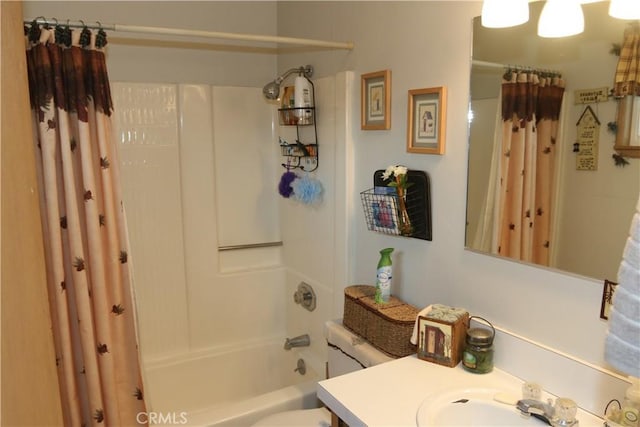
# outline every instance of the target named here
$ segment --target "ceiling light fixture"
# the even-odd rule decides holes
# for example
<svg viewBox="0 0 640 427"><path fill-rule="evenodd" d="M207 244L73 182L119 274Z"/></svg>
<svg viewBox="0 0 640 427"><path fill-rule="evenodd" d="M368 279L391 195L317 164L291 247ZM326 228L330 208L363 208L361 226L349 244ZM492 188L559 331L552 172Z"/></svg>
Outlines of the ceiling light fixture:
<svg viewBox="0 0 640 427"><path fill-rule="evenodd" d="M578 34L584 32L584 16L580 2L577 0L547 0L542 10L538 24L538 36L550 38L554 37L564 37Z"/></svg>
<svg viewBox="0 0 640 427"><path fill-rule="evenodd" d="M481 18L482 26L490 28L504 28L519 25L528 21L529 17L529 9L528 0L484 0L482 10Z"/></svg>
<svg viewBox="0 0 640 427"><path fill-rule="evenodd" d="M611 0L609 8L609 15L615 18L629 20L635 20L640 19L640 1L636 0Z"/></svg>

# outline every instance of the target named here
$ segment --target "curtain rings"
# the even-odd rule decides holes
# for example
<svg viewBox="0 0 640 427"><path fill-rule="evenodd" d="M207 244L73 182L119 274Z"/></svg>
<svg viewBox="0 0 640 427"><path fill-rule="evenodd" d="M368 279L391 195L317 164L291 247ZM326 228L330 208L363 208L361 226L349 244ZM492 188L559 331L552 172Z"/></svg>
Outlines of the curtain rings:
<svg viewBox="0 0 640 427"><path fill-rule="evenodd" d="M95 42L96 48L100 49L107 45L107 35L103 28L101 23L98 21L96 21L99 27Z"/></svg>
<svg viewBox="0 0 640 427"><path fill-rule="evenodd" d="M508 64L504 66L504 69L505 71L502 77L504 81L510 82L512 78L513 74L513 70L511 66L511 65Z"/></svg>
<svg viewBox="0 0 640 427"><path fill-rule="evenodd" d="M39 40L41 32L41 29L38 20L41 19L46 22L46 18L43 16L39 16L34 19L31 23L27 35L29 42L32 43L37 44Z"/></svg>
<svg viewBox="0 0 640 427"><path fill-rule="evenodd" d="M91 32L88 27L83 20L79 20L83 27L82 28L79 42L81 47L85 48L89 46L91 42Z"/></svg>

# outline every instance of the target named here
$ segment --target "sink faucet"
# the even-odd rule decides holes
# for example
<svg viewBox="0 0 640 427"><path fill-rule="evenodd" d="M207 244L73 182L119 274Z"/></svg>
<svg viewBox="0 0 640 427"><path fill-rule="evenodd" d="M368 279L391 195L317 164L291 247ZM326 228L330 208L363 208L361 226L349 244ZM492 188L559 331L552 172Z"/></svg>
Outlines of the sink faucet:
<svg viewBox="0 0 640 427"><path fill-rule="evenodd" d="M539 419L552 427L577 427L579 423L576 417L577 405L573 400L566 398L557 398L555 405L551 405L551 400L547 403L534 399L523 399L517 402L517 408L523 415L532 416Z"/></svg>
<svg viewBox="0 0 640 427"><path fill-rule="evenodd" d="M550 425L554 414L554 410L553 406L549 403L545 403L534 399L524 399L518 401L516 406L518 410L520 410L522 414L527 415L533 416Z"/></svg>
<svg viewBox="0 0 640 427"><path fill-rule="evenodd" d="M304 334L304 335L297 336L293 338L286 338L284 346L285 351L286 350L290 350L291 348L298 347L305 347L310 345L310 338L308 334Z"/></svg>

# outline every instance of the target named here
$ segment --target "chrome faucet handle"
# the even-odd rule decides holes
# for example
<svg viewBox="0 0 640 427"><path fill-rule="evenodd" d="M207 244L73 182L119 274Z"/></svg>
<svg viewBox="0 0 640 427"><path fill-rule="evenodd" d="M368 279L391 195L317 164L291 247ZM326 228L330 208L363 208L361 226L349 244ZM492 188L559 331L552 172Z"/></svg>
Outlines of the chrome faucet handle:
<svg viewBox="0 0 640 427"><path fill-rule="evenodd" d="M294 293L294 303L299 304L307 310L312 311L316 308L316 296L314 292L312 287L308 284L304 282L300 282L297 289Z"/></svg>
<svg viewBox="0 0 640 427"><path fill-rule="evenodd" d="M569 398L565 398L561 397L556 400L554 407L554 417L552 423L553 427L570 427L568 426L576 427L579 423L576 417L577 413L577 406L576 402Z"/></svg>
<svg viewBox="0 0 640 427"><path fill-rule="evenodd" d="M523 383L522 388L522 399L531 399L541 401L542 390L541 386L537 383L528 381L528 382Z"/></svg>
<svg viewBox="0 0 640 427"><path fill-rule="evenodd" d="M298 372L301 375L305 375L306 373L306 364L304 360L302 359L298 359L296 369L294 369L294 372Z"/></svg>

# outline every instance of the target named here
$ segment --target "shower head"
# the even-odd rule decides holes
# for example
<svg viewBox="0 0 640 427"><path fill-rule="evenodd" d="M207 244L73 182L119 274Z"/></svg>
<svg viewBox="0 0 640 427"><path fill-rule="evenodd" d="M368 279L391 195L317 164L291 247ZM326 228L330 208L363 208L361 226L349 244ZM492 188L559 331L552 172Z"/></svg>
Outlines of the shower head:
<svg viewBox="0 0 640 427"><path fill-rule="evenodd" d="M280 84L275 81L273 81L266 84L263 88L263 94L267 100L277 100L279 96L280 88Z"/></svg>
<svg viewBox="0 0 640 427"><path fill-rule="evenodd" d="M313 74L313 69L311 65L308 65L290 69L281 75L277 77L274 81L267 83L263 88L263 94L267 100L276 100L279 98L280 90L280 85L284 80L288 76L293 73L298 73L305 76L306 78L310 78Z"/></svg>

